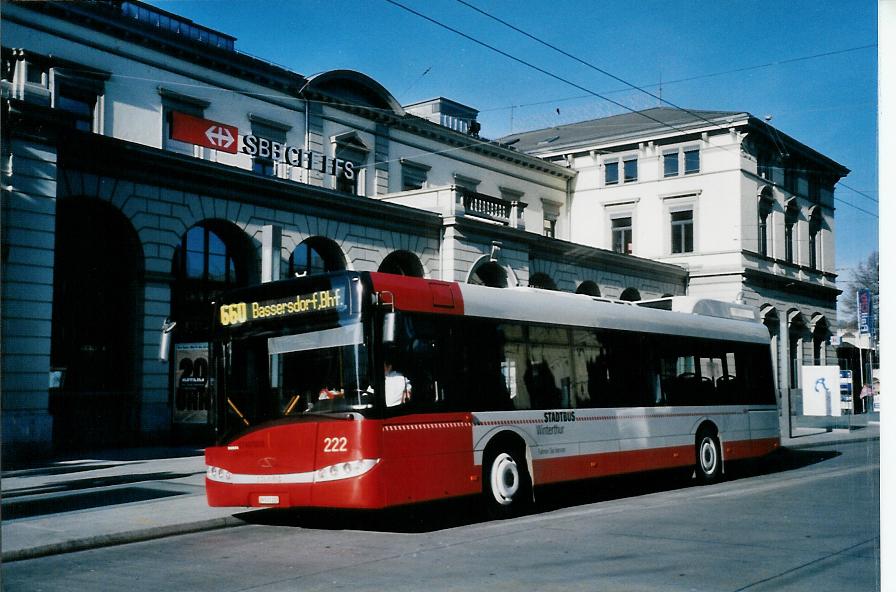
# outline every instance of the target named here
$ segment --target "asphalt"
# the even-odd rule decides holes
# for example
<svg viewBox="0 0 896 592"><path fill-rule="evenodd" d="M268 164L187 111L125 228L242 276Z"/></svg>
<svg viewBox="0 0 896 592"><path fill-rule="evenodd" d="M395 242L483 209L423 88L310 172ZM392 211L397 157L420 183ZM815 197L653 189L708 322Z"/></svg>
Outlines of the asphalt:
<svg viewBox="0 0 896 592"><path fill-rule="evenodd" d="M0 472L0 490L2 494L2 521L0 525L3 563L183 534L244 525L247 512L266 512L239 508L212 508L207 505L204 492L205 465L201 449L177 448L143 448L96 453L87 458L71 458ZM807 448L829 446L844 442L880 440L879 421L869 421L865 425L835 428L794 427L790 437L782 437L782 448Z"/></svg>

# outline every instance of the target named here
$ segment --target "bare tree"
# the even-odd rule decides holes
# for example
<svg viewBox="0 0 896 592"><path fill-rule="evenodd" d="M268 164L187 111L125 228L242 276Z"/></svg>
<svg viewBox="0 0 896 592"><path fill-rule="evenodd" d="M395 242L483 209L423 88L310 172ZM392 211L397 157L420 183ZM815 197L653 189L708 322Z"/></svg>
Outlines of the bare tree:
<svg viewBox="0 0 896 592"><path fill-rule="evenodd" d="M874 320L875 332L878 332L879 324L878 304L879 290L879 251L874 251L868 256L867 260L859 263L852 271L852 279L840 297L843 316L839 319L841 328L857 330L857 308L856 295L859 289L867 289L871 291L874 310Z"/></svg>

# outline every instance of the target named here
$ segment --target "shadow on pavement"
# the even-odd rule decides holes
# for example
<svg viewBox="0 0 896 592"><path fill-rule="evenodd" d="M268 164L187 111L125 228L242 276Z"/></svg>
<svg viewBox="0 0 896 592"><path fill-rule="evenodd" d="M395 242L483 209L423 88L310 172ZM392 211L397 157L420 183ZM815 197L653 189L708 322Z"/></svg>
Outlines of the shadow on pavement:
<svg viewBox="0 0 896 592"><path fill-rule="evenodd" d="M476 497L417 504L410 506L380 510L278 509L258 510L235 514L237 518L251 524L325 530L351 530L389 532L404 534L417 534L437 531L476 523L488 520L484 510Z"/></svg>
<svg viewBox="0 0 896 592"><path fill-rule="evenodd" d="M34 487L9 490L3 493L4 503L2 507L6 507L5 501L12 498L37 495L44 493L56 493L98 488L106 488L120 485L152 481L164 481L190 477L193 473L158 472L154 473L143 473L116 475L60 481Z"/></svg>
<svg viewBox="0 0 896 592"><path fill-rule="evenodd" d="M47 496L4 502L2 506L3 520L10 520L68 512L113 505L145 501L180 495L184 495L184 492L168 491L147 487L135 487L128 487L81 492L74 494L58 496Z"/></svg>
<svg viewBox="0 0 896 592"><path fill-rule="evenodd" d="M106 468L101 462L106 461L110 467L116 463L199 456L204 455L204 449L193 446L176 446L172 447L143 447L72 451L48 457L17 459L2 458L3 476L29 476L50 475Z"/></svg>
<svg viewBox="0 0 896 592"><path fill-rule="evenodd" d="M311 509L278 509L258 510L235 514L237 518L251 524L327 530L355 530L389 532L408 534L424 533L458 527L490 520L479 497L469 497L377 511ZM620 499L697 486L689 470L672 470L608 477L579 482L544 486L537 489L534 512L539 513L605 501ZM781 450L763 459L730 463L726 469L726 480L730 481L793 470L819 463L840 456L839 452L818 450Z"/></svg>

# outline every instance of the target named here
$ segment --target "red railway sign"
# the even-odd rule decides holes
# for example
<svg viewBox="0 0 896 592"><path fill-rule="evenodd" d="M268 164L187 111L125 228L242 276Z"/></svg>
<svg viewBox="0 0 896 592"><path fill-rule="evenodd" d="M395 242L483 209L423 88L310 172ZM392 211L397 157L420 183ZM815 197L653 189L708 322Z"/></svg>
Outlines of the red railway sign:
<svg viewBox="0 0 896 592"><path fill-rule="evenodd" d="M171 116L170 134L172 139L234 154L238 152L238 127L192 116L180 112L172 111Z"/></svg>

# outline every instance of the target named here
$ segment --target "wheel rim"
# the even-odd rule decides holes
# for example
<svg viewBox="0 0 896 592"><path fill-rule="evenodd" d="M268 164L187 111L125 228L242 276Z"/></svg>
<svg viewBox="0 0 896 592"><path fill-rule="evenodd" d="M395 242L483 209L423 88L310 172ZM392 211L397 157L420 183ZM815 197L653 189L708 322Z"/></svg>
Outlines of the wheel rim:
<svg viewBox="0 0 896 592"><path fill-rule="evenodd" d="M490 478L490 489L495 500L502 506L510 505L520 486L520 480L519 471L516 463L512 457L506 453L500 453L494 460L492 464Z"/></svg>
<svg viewBox="0 0 896 592"><path fill-rule="evenodd" d="M701 469L705 475L710 475L715 472L718 460L717 451L714 441L709 437L705 437L701 443L700 450L700 457Z"/></svg>

